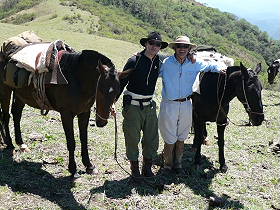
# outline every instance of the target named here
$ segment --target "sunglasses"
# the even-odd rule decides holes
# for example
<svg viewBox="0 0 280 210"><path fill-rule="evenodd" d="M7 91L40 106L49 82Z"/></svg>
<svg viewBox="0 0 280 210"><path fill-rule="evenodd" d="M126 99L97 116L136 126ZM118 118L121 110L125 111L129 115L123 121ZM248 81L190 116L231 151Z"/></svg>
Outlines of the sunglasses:
<svg viewBox="0 0 280 210"><path fill-rule="evenodd" d="M153 46L161 47L161 42L160 41L150 40L148 42L149 45L155 45Z"/></svg>
<svg viewBox="0 0 280 210"><path fill-rule="evenodd" d="M175 44L175 47L178 48L189 48L191 46L187 44Z"/></svg>

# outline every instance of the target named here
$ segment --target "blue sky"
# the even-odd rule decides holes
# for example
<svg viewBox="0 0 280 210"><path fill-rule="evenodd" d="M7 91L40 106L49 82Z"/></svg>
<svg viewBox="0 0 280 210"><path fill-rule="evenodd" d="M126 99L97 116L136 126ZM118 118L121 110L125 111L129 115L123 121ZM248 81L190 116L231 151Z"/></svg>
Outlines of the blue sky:
<svg viewBox="0 0 280 210"><path fill-rule="evenodd" d="M241 18L245 19L253 24L257 25L262 31L266 31L270 33L275 39L280 39L280 0L195 0L197 1L206 4L206 6L217 8L222 11L230 12Z"/></svg>

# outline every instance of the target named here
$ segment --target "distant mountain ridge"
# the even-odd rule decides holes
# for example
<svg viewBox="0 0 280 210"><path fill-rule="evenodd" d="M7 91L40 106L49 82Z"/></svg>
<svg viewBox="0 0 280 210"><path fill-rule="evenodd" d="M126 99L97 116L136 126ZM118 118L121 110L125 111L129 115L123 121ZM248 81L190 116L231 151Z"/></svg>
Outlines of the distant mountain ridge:
<svg viewBox="0 0 280 210"><path fill-rule="evenodd" d="M262 31L266 31L273 39L280 40L280 9L279 11L280 5L279 0L270 0L262 1L248 0L240 2L242 0L232 0L228 1L214 0L195 0L206 6L214 8L218 8L220 11L229 12L241 18L245 19L251 23L259 27ZM253 9L249 9L253 6L254 5Z"/></svg>
<svg viewBox="0 0 280 210"><path fill-rule="evenodd" d="M261 31L255 26L244 20L240 20L235 16L231 14L221 12L216 9L206 7L199 3L192 0L94 0L46 0L42 1L36 0L31 1L29 0L8 0L8 7L0 7L0 21L7 23L27 25L39 25L46 24L56 28L62 31L65 30L91 34L127 41L139 44L139 39L146 36L148 32L155 30L159 31L163 36L166 41L174 40L176 36L184 34L188 35L195 44L202 45L212 45L220 52L226 55L234 58L237 64L241 61L251 65L252 66L259 62L270 62L278 56L280 58L280 42L270 40L267 34ZM34 2L41 5L51 2L52 7L44 6L44 9L36 6ZM62 8L60 13L55 13L53 8L57 8L58 3ZM73 11L62 15L66 8ZM75 8L79 8L82 12L75 12ZM14 5L9 3L14 1Z"/></svg>
<svg viewBox="0 0 280 210"><path fill-rule="evenodd" d="M275 18L271 17L271 19L264 18L262 19L256 19L254 20L254 24L258 26L263 30L268 32L271 37L276 40L280 40L280 22L279 18ZM253 21L248 18L248 22L249 21L253 23Z"/></svg>

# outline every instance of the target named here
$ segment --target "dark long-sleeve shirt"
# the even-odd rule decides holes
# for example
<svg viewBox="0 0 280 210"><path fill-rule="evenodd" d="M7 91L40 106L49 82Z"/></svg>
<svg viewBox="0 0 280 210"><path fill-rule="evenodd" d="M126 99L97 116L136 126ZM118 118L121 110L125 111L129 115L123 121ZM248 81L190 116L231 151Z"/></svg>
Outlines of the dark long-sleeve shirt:
<svg viewBox="0 0 280 210"><path fill-rule="evenodd" d="M121 86L121 90L120 94L122 93L125 87L129 91L135 94L136 94L144 96L152 96L154 93L157 80L159 73L160 65L162 62L159 56L157 54L151 61L151 59L145 56L144 51L142 51L139 55L130 57L123 69L123 71L125 71L129 69L134 69L129 75L129 76L125 78L120 81Z"/></svg>

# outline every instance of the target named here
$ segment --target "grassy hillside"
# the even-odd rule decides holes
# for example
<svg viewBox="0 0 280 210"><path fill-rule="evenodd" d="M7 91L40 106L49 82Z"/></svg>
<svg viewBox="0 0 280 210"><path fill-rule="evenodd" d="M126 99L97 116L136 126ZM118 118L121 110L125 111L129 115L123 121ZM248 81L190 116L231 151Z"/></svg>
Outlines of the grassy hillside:
<svg viewBox="0 0 280 210"><path fill-rule="evenodd" d="M238 209L255 210L280 209L279 196L280 192L279 165L279 156L273 152L273 147L279 140L279 92L264 90L263 99L266 122L258 127L235 126L231 122L227 127L225 135L225 153L229 171L224 174L218 172L218 149L215 138L216 128L212 122L208 126L211 145L202 147L202 153L205 155L201 169L195 169L192 164L194 154L190 151L193 135L186 141L183 162L184 169L188 172L188 177L158 177L148 183L133 184L129 181L128 176L117 164L114 159L114 121L111 119L105 128L95 128L94 123L94 113L92 113L89 130L89 156L99 169L100 173L95 176L85 175L83 170L77 124L75 120L75 136L77 144L76 155L78 168L81 178L72 181L67 170L68 156L65 137L58 113L52 111L45 117L40 116L40 112L29 107L24 108L22 124L23 139L32 151L28 153L21 153L18 149L12 154L0 150L0 210L14 209L23 210L29 209L44 210L80 210L113 209L181 209L196 210L200 209L217 210L225 209L234 210ZM34 14L35 20L18 25L0 23L0 42L25 30L32 30L45 40L52 41L58 39L64 40L77 50L88 49L95 49L111 58L119 69L133 53L141 49L139 45L124 41L96 36L97 32L86 32L93 22L94 27L100 28L100 16L90 14L73 6L63 6L54 0L47 0L35 7L15 15L26 13ZM118 148L118 160L125 169L129 170L128 162L125 157L124 139L122 130L121 99L117 104L117 122L119 135ZM243 125L248 118L241 103L235 99L231 104L231 108L229 116L232 121ZM114 19L140 21L135 18L113 8L110 21ZM160 137L160 147L158 151L158 158L153 170L156 174L160 168L160 153L163 148L163 141ZM151 25L144 23L148 26L139 34L130 33L135 37L135 43L141 37L146 35L146 30L152 29ZM160 80L156 92L155 99L158 105L161 99L160 94ZM216 197L220 202L212 203L210 197ZM115 16L113 11L118 11L123 17ZM238 52L247 56L246 50ZM11 123L10 128L13 136L13 128ZM99 9L106 9L101 5Z"/></svg>
<svg viewBox="0 0 280 210"><path fill-rule="evenodd" d="M112 59L116 66L120 69L122 68L124 64L131 55L142 49L139 45L128 42L102 37L87 33L83 33L89 23L85 18L93 18L87 12L71 7L67 7L60 5L58 1L54 0L48 0L41 3L33 8L24 11L13 16L14 17L22 13L32 13L36 14L36 18L31 22L19 25L4 23L0 23L0 40L1 44L5 39L14 36L26 30L31 30L47 41L53 41L58 39L65 40L69 45L78 50L89 49L97 50ZM70 16L74 14L80 14L83 20L76 23L70 24L65 20L62 19L68 15Z"/></svg>
<svg viewBox="0 0 280 210"><path fill-rule="evenodd" d="M86 0L73 0L69 1L61 0L44 0L38 5L30 9L26 9L21 12L15 14L16 9L10 9L5 14L15 13L1 20L3 22L24 25L33 27L57 29L64 31L71 31L92 34L137 43L140 38L145 36L149 31L156 30L160 31L167 41L173 40L177 35L186 34L191 37L192 41L198 44L206 44L215 46L222 53L232 57L239 63L240 59L244 63L252 66L256 62L265 62L259 52L266 52L267 48L253 52L251 48L263 47L262 41L257 42L258 36L262 36L263 40L267 41L267 35L260 33L258 29L253 27L245 21L236 21L233 15L222 13L214 9L206 7L194 1L180 1L174 4L174 0L163 1L145 0L140 0L136 2L129 0L120 0L116 1L108 0L100 0L96 1ZM23 0L22 4L30 0ZM15 4L15 8L20 7ZM231 29L231 34L228 33ZM64 6L60 5L61 2Z"/></svg>
<svg viewBox="0 0 280 210"><path fill-rule="evenodd" d="M160 26L156 27L148 21L143 20L139 17L132 15L130 11L110 5L102 5L94 1L82 0L71 1L45 0L41 3L19 12L15 12L8 16L1 21L9 25L1 24L1 35L0 39L3 40L24 30L33 30L45 39L51 41L57 39L65 40L75 48L79 50L89 48L95 49L102 52L115 61L117 65L120 69L128 57L139 49L139 39L146 36L149 31L156 30L160 31L163 35L165 40L171 41L175 35L173 30L169 32L164 29ZM185 22L181 22L188 25L183 25L179 27L176 33L187 33L195 43L215 45L219 51L233 58L238 66L240 61L252 68L260 61L263 65L264 70L267 67L262 56L235 43L218 34L213 35L213 32L208 32L209 26L202 28L199 24L197 27L191 26L195 23L191 21L199 21L192 18ZM177 21L173 23L180 23L180 13L175 13L173 19ZM262 80L267 84L265 71L262 75ZM167 49L163 53L171 54L173 50ZM116 40L122 40L131 42L119 42ZM104 39L100 37L108 37L113 39ZM197 2L193 7L200 6ZM24 0L20 2L29 2L28 0ZM187 30L183 29L187 26Z"/></svg>

